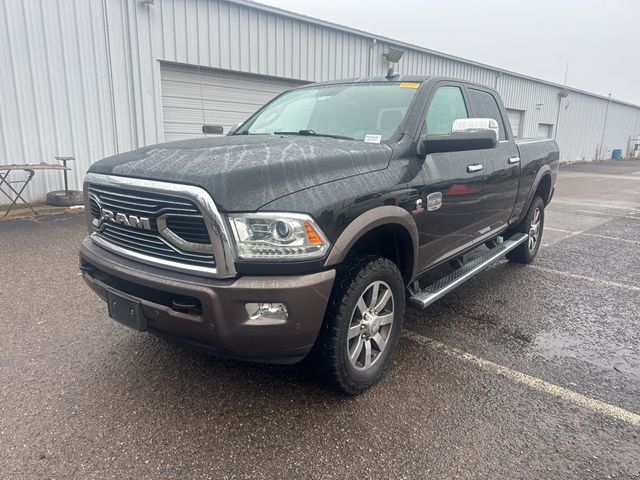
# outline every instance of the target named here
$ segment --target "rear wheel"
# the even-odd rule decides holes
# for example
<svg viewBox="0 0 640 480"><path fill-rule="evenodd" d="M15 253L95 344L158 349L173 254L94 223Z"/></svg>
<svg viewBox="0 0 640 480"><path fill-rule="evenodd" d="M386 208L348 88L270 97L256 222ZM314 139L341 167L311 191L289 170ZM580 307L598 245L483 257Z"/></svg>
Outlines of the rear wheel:
<svg viewBox="0 0 640 480"><path fill-rule="evenodd" d="M403 324L405 303L404 284L398 267L388 259L379 257L366 257L354 260L343 266L337 277L320 335L314 348L315 364L316 368L333 388L348 394L357 394L367 389L381 377L396 347Z"/></svg>
<svg viewBox="0 0 640 480"><path fill-rule="evenodd" d="M535 197L530 206L526 216L513 233L517 232L526 233L528 237L524 242L515 249L507 254L507 258L511 261L519 263L531 263L537 255L542 238L544 223L544 209L545 205L542 197Z"/></svg>

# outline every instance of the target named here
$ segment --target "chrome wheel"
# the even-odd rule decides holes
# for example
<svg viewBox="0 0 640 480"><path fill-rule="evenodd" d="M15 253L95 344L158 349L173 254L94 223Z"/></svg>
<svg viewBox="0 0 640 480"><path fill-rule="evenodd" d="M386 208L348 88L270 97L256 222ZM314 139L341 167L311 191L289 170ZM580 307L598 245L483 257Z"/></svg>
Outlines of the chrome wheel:
<svg viewBox="0 0 640 480"><path fill-rule="evenodd" d="M375 281L365 288L357 303L352 315L347 337L347 350L349 359L353 367L358 370L367 370L380 359L387 346L393 325L394 317L394 297L390 287L385 281Z"/></svg>
<svg viewBox="0 0 640 480"><path fill-rule="evenodd" d="M542 217L540 208L536 208L529 228L528 239L528 248L531 252L534 250L538 242L540 236L541 220Z"/></svg>

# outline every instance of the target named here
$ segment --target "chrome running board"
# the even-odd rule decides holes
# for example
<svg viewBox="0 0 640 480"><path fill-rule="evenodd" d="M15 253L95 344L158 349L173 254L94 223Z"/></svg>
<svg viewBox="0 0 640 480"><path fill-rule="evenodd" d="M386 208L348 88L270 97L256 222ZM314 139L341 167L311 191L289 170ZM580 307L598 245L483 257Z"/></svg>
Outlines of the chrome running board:
<svg viewBox="0 0 640 480"><path fill-rule="evenodd" d="M480 256L463 265L437 281L423 288L421 288L418 282L414 282L409 288L410 295L410 303L415 306L423 309L430 305L462 284L501 258L527 240L528 235L524 233L517 233Z"/></svg>

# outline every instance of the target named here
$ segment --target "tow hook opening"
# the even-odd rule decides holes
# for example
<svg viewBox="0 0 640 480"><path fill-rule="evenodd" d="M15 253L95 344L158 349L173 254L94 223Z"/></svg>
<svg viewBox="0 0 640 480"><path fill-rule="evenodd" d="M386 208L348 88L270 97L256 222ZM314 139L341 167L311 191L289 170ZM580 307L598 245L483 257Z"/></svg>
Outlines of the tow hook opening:
<svg viewBox="0 0 640 480"><path fill-rule="evenodd" d="M200 301L195 298L189 297L179 297L172 299L171 304L171 308L176 311L182 313L194 315L202 315L202 306Z"/></svg>

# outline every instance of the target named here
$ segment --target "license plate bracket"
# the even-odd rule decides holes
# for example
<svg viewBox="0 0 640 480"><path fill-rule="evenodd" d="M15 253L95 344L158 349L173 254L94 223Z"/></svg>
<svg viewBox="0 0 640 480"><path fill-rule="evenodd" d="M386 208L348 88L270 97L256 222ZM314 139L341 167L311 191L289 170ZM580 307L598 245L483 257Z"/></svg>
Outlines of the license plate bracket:
<svg viewBox="0 0 640 480"><path fill-rule="evenodd" d="M113 319L126 326L142 332L147 330L147 323L142 311L141 303L134 297L118 292L107 290L107 300L109 316Z"/></svg>

